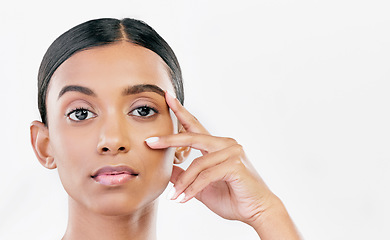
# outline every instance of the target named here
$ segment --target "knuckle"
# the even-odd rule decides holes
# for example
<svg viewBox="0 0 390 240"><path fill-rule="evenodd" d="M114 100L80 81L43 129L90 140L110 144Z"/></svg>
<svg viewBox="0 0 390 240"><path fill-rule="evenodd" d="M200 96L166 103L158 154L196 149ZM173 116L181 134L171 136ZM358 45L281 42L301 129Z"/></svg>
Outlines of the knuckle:
<svg viewBox="0 0 390 240"><path fill-rule="evenodd" d="M231 160L232 164L236 166L234 167L240 167L242 164L242 162L240 158L235 158Z"/></svg>
<svg viewBox="0 0 390 240"><path fill-rule="evenodd" d="M227 138L225 138L226 143L230 146L238 144L236 143L238 142L234 139L229 137Z"/></svg>
<svg viewBox="0 0 390 240"><path fill-rule="evenodd" d="M195 141L195 134L191 132L187 132L186 135L185 134L187 144L192 147L194 145Z"/></svg>
<svg viewBox="0 0 390 240"><path fill-rule="evenodd" d="M196 126L199 122L197 118L191 114L188 117L188 118L185 124L182 124L186 127L184 128L190 128L192 126Z"/></svg>
<svg viewBox="0 0 390 240"><path fill-rule="evenodd" d="M238 144L234 144L232 148L233 148L235 155L242 155L244 154L244 150L242 145Z"/></svg>
<svg viewBox="0 0 390 240"><path fill-rule="evenodd" d="M210 171L209 170L205 170L201 172L198 177L199 177L200 180L207 180L210 174Z"/></svg>
<svg viewBox="0 0 390 240"><path fill-rule="evenodd" d="M195 116L191 115L190 120L192 124L195 124L199 122L199 121Z"/></svg>
<svg viewBox="0 0 390 240"><path fill-rule="evenodd" d="M191 185L185 190L186 194L192 195L192 194L194 191L195 190L193 185Z"/></svg>
<svg viewBox="0 0 390 240"><path fill-rule="evenodd" d="M185 182L185 181L183 177L181 177L177 180L176 185L179 186L183 186Z"/></svg>
<svg viewBox="0 0 390 240"><path fill-rule="evenodd" d="M233 167L234 168L238 169L243 166L244 166L242 155L241 155L243 150L241 145L238 145L233 147L234 154L232 154L228 161Z"/></svg>
<svg viewBox="0 0 390 240"><path fill-rule="evenodd" d="M200 161L199 157L198 159L194 159L191 164L193 168L196 168L197 169L201 167L202 165L202 161Z"/></svg>
<svg viewBox="0 0 390 240"><path fill-rule="evenodd" d="M196 135L192 132L187 132L188 136L190 137L194 137Z"/></svg>

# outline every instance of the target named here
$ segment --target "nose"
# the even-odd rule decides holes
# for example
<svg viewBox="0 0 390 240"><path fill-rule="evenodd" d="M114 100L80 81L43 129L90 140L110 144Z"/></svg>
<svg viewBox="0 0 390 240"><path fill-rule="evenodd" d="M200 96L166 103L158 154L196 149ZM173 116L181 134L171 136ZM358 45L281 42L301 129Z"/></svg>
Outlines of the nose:
<svg viewBox="0 0 390 240"><path fill-rule="evenodd" d="M101 131L97 147L98 154L115 155L121 153L127 153L130 149L130 140L128 134L128 124L125 119L121 119L117 117L116 119L111 118L104 122L100 130Z"/></svg>

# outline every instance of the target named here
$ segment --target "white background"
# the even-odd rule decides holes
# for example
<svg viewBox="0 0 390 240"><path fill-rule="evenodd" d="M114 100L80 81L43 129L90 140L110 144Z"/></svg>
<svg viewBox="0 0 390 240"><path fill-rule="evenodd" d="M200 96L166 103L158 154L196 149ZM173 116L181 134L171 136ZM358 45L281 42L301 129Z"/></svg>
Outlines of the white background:
<svg viewBox="0 0 390 240"><path fill-rule="evenodd" d="M390 3L386 0L337 0L319 1L313 0L219 1L91 1L70 0L66 1L3 1L0 5L0 106L1 153L0 186L0 239L60 239L65 230L67 221L67 198L55 171L50 171L42 167L35 158L29 142L29 123L39 118L36 101L36 83L38 68L44 53L53 40L69 28L90 19L104 17L130 17L142 19L156 29L169 43L179 58L185 79L186 106L214 135L234 137L245 147L247 154L271 189L283 200L295 222L305 239L390 239L390 189L390 108ZM195 200L183 205L170 202L163 197L160 202L158 225L159 239L257 239L253 229L241 223L223 220Z"/></svg>

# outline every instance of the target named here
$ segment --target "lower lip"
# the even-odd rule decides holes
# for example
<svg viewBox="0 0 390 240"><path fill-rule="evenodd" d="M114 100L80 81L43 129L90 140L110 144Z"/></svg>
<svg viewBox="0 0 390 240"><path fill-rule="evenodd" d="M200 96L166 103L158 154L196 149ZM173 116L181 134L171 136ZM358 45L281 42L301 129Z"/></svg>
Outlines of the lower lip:
<svg viewBox="0 0 390 240"><path fill-rule="evenodd" d="M114 175L106 174L99 175L93 178L97 183L104 185L111 186L115 185L119 185L123 184L127 182L133 178L137 176L133 175L132 175L124 173L122 174L118 174Z"/></svg>

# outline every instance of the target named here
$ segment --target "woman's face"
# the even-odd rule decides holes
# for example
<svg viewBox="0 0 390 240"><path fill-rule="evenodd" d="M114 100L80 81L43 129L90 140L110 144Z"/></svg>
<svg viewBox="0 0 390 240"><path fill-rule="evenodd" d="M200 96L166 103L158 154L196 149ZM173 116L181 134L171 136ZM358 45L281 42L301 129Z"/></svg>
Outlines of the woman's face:
<svg viewBox="0 0 390 240"><path fill-rule="evenodd" d="M151 202L162 193L169 181L172 169L174 154L173 150L152 150L143 142L148 137L172 134L177 132L177 120L170 112L161 89L174 92L166 65L158 55L148 49L125 42L122 42L81 51L69 58L57 69L52 78L47 92L47 104L49 139L49 149L57 167L63 186L73 201L88 209L108 215L130 213Z"/></svg>

